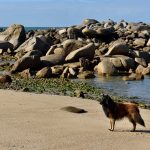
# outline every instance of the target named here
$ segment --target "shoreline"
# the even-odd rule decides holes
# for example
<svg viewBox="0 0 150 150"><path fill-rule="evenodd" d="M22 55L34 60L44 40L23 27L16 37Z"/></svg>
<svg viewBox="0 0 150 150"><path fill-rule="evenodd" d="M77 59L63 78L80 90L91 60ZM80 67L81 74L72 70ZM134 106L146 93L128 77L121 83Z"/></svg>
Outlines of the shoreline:
<svg viewBox="0 0 150 150"><path fill-rule="evenodd" d="M21 92L17 92L10 90L0 90L0 96L2 97L0 100L1 107L0 112L0 122L1 120L0 129L0 140L1 138L0 148L3 150L11 149L28 150L46 150L51 149L60 150L71 150L84 149L91 150L89 149L98 150L100 147L104 150L113 149L120 150L122 146L123 149L149 150L150 128L150 110L140 109L142 116L146 124L146 129L139 125L137 125L137 132L128 132L132 127L131 123L126 119L116 122L115 132L108 131L109 125L109 120L105 116L103 111L101 107L97 101L86 100L78 98L73 98L66 96L52 96L44 94L38 94ZM89 112L83 114L78 114L67 112L60 109L66 106L71 106L78 107L84 109Z"/></svg>
<svg viewBox="0 0 150 150"><path fill-rule="evenodd" d="M80 82L66 79L59 78L43 79L33 78L25 79L18 76L14 76L13 78L13 82L10 84L0 84L0 89L8 89L18 91L37 93L41 94L58 95L74 97L80 97L80 94L78 94L84 92L84 98L87 99L100 101L100 97L101 93L106 93L110 95L114 100L119 102L123 101L127 102L128 101L135 103L142 108L149 109L150 109L150 105L149 103L145 103L145 101L141 101L126 97L122 97L113 93L106 89L93 86L88 83L84 82Z"/></svg>

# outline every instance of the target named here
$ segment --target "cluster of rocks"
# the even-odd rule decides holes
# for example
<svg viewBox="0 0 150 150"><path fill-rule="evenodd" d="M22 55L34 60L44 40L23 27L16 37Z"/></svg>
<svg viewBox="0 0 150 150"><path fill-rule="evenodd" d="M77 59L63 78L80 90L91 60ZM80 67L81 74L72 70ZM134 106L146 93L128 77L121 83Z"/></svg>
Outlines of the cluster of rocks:
<svg viewBox="0 0 150 150"><path fill-rule="evenodd" d="M126 74L129 76L122 78L125 80L136 80L143 79L144 75L150 74L150 25L141 22L137 23L129 23L123 20L118 23L111 20L100 22L96 20L92 19L85 19L82 24L64 28L53 28L53 29L30 31L26 33L24 26L15 24L9 27L4 31L0 32L0 55L14 55L18 60L14 64L11 69L11 73L20 73L21 77L28 78L34 75L40 78L60 77L67 78L91 78L95 76L95 72L99 75L122 75Z"/></svg>

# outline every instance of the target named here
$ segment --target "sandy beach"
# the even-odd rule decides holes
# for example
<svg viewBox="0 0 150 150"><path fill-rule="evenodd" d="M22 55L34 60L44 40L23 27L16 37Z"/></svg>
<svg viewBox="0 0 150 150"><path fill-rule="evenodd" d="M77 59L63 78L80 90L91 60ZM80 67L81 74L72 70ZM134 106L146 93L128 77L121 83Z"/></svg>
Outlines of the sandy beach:
<svg viewBox="0 0 150 150"><path fill-rule="evenodd" d="M130 129L132 129L132 125L127 119L117 122L116 125L115 132L108 131L109 125L109 120L105 116L101 107L97 101L88 100L68 97L62 96L54 96L43 94L39 94L27 93L4 90L0 90L0 150L136 150L149 150L150 146L150 111L146 110L140 109L142 117L145 120L146 128L145 128L137 124L137 132L129 132ZM61 108L66 106L73 106L77 107L82 108L89 112L82 114L77 114L61 110Z"/></svg>

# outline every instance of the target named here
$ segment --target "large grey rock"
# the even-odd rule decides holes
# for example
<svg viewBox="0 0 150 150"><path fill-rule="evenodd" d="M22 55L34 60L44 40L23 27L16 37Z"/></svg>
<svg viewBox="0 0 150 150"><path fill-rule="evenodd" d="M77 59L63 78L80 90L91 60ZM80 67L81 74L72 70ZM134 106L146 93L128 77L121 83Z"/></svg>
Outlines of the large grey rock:
<svg viewBox="0 0 150 150"><path fill-rule="evenodd" d="M103 38L104 37L111 38L111 36L113 36L114 31L114 27L111 26L106 28L100 27L96 30L96 31L98 35L98 36Z"/></svg>
<svg viewBox="0 0 150 150"><path fill-rule="evenodd" d="M17 60L14 64L11 70L11 73L21 72L22 71L29 68L31 69L35 69L40 67L41 65L40 57L38 56L30 56L28 57L23 57Z"/></svg>
<svg viewBox="0 0 150 150"><path fill-rule="evenodd" d="M83 45L83 42L73 39L67 39L69 40L65 40L61 45L63 46L65 53L65 55L67 55L71 52L80 48L83 47L84 43Z"/></svg>
<svg viewBox="0 0 150 150"><path fill-rule="evenodd" d="M32 37L27 40L15 50L15 52L24 54L30 51L34 50L38 50L42 52L44 55L46 53L49 48L49 45L41 40L39 37Z"/></svg>
<svg viewBox="0 0 150 150"><path fill-rule="evenodd" d="M121 55L114 55L111 57L102 57L101 60L104 61L108 61L112 63L115 67L115 68L120 69L128 70L131 69L135 69L136 65L134 59L127 56Z"/></svg>
<svg viewBox="0 0 150 150"><path fill-rule="evenodd" d="M136 46L141 47L145 46L146 40L142 38L138 38L134 40L133 44Z"/></svg>
<svg viewBox="0 0 150 150"><path fill-rule="evenodd" d="M0 41L7 41L11 43L12 45L13 43L14 49L15 49L24 42L26 38L26 35L24 27L25 26L14 24L12 25L5 30L5 31L0 33Z"/></svg>
<svg viewBox="0 0 150 150"><path fill-rule="evenodd" d="M40 58L43 65L46 66L52 66L59 65L64 63L65 59L64 55L60 54L52 54L50 55L44 56Z"/></svg>
<svg viewBox="0 0 150 150"><path fill-rule="evenodd" d="M128 47L123 41L119 40L117 41L116 41L113 43L112 44L109 48L108 52L104 55L106 56L111 55L129 55L129 48Z"/></svg>
<svg viewBox="0 0 150 150"><path fill-rule="evenodd" d="M127 56L123 56L122 54L122 56L120 55L119 57L123 66L126 70L133 69L135 69L136 65L135 66L135 61L131 58Z"/></svg>
<svg viewBox="0 0 150 150"><path fill-rule="evenodd" d="M79 60L79 58L83 57L89 59L93 59L95 52L95 47L93 43L89 43L89 44L74 51L67 55L68 56L64 59L67 61L74 62Z"/></svg>
<svg viewBox="0 0 150 150"><path fill-rule="evenodd" d="M107 60L104 60L98 64L97 67L97 71L98 75L115 75L117 70L116 69L112 62L111 62Z"/></svg>
<svg viewBox="0 0 150 150"><path fill-rule="evenodd" d="M79 37L83 37L83 35L81 29L79 29L75 26L76 27L69 27L67 30L67 34L69 39L77 39Z"/></svg>

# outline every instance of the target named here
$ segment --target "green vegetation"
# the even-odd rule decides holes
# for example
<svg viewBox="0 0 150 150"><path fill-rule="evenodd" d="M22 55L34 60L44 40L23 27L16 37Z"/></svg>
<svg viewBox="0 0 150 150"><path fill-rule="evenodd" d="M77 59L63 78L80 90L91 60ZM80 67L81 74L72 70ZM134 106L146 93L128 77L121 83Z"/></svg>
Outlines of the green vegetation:
<svg viewBox="0 0 150 150"><path fill-rule="evenodd" d="M5 71L3 70L8 71L12 68L12 64L15 62L16 58L14 56L4 55L4 56L0 55L0 71Z"/></svg>
<svg viewBox="0 0 150 150"><path fill-rule="evenodd" d="M102 89L91 86L86 83L80 82L76 82L71 80L58 78L44 79L31 78L29 79L23 79L19 77L14 76L13 78L13 82L10 84L0 84L0 88L3 89L8 89L19 90L27 92L45 93L50 94L62 95L75 96L75 90L79 90L85 93L85 98L94 99L98 100L99 99L99 95L101 94L103 90Z"/></svg>

